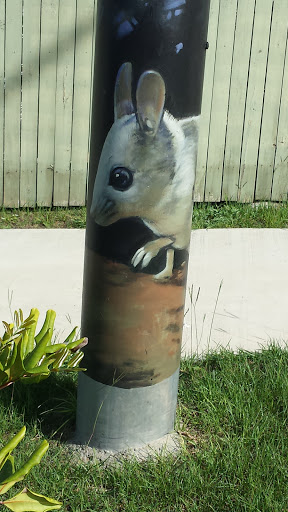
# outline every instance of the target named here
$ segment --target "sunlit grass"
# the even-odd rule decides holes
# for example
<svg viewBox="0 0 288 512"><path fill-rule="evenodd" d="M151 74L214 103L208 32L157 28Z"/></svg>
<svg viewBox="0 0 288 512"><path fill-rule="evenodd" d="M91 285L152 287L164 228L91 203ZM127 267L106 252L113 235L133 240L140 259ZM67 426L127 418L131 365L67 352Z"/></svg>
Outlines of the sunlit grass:
<svg viewBox="0 0 288 512"><path fill-rule="evenodd" d="M192 229L235 228L288 228L288 203L258 203L253 205L237 203L196 203L194 206ZM16 228L20 229L35 228L69 228L85 228L86 222L86 208L82 207L66 208L54 207L56 208L14 209L4 209L0 210L0 228Z"/></svg>
<svg viewBox="0 0 288 512"><path fill-rule="evenodd" d="M67 208L54 207L56 208L33 208L11 209L4 209L0 210L0 228L6 228L23 229L36 228L41 229L45 228L56 229L60 228L64 229L76 229L85 228L86 222L86 208L83 207Z"/></svg>
<svg viewBox="0 0 288 512"><path fill-rule="evenodd" d="M252 205L240 203L199 203L194 206L192 225L192 229L235 228L288 228L288 202L286 203L256 203Z"/></svg>

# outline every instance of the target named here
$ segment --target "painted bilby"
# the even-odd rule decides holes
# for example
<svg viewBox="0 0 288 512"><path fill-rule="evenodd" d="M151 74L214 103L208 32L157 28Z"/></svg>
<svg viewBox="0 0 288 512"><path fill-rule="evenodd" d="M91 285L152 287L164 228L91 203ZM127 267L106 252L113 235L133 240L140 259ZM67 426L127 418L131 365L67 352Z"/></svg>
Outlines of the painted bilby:
<svg viewBox="0 0 288 512"><path fill-rule="evenodd" d="M136 88L136 110L132 101L132 64L127 62L120 67L116 80L114 96L114 122L107 136L102 151L96 176L90 213L98 225L107 226L123 218L138 217L158 237L137 250L130 263L135 267L145 268L161 249L166 249L166 261L165 268L153 277L160 280L172 277L175 249L187 249L190 241L192 205L192 193L195 177L199 117L191 117L180 120L176 119L164 109L166 90L164 80L158 72L151 70L145 72L141 75Z"/></svg>

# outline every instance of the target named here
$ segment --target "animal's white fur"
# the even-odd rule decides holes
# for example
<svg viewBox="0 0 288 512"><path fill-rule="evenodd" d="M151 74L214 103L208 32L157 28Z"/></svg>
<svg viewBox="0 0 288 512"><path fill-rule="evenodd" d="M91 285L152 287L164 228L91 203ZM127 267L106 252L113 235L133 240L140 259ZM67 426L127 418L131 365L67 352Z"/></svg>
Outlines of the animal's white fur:
<svg viewBox="0 0 288 512"><path fill-rule="evenodd" d="M123 115L120 119L116 118L108 134L102 150L95 182L91 210L91 214L97 223L105 226L113 223L122 218L139 217L161 240L160 246L156 244L153 250L153 241L138 250L131 262L136 266L141 263L144 268L163 246L172 249L184 249L188 247L190 236L190 227L192 208L192 193L195 177L199 117L192 117L180 120L175 119L169 112L165 111L156 133L153 137L142 132L135 114ZM133 183L130 188L125 191L115 190L109 183L110 170L117 167L126 167L133 173ZM158 275L162 278L170 276L172 271L168 266L165 275L165 270Z"/></svg>

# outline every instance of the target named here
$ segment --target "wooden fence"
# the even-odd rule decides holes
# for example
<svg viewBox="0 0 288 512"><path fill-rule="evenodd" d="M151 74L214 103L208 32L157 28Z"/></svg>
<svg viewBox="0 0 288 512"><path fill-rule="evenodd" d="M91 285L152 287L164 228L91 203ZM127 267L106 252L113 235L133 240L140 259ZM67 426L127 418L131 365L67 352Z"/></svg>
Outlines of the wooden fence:
<svg viewBox="0 0 288 512"><path fill-rule="evenodd" d="M95 26L95 0L0 0L0 82L5 84L0 91L0 200L6 207L44 205L85 205L86 191L87 163L89 147L90 103L93 51L93 38Z"/></svg>
<svg viewBox="0 0 288 512"><path fill-rule="evenodd" d="M95 28L96 0L0 0L0 204L9 207L43 205L74 206L85 205L91 105L92 66ZM214 201L229 200L247 202L258 200L288 200L288 0L211 0L211 8L208 39L210 47L207 51L203 98L201 131L195 192L195 201Z"/></svg>
<svg viewBox="0 0 288 512"><path fill-rule="evenodd" d="M200 142L195 200L200 201L209 201L232 200L246 202L257 200L288 200L288 51L287 46L288 0L212 0L208 39L210 43L210 48L207 54L203 103L202 130Z"/></svg>

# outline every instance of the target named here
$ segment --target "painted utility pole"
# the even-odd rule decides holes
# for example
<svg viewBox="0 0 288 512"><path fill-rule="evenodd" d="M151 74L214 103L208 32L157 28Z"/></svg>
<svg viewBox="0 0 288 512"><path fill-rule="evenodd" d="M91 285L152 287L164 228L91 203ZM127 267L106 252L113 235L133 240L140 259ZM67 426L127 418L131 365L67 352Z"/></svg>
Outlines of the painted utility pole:
<svg viewBox="0 0 288 512"><path fill-rule="evenodd" d="M209 0L99 0L93 99L93 108L83 298L82 331L89 339L85 354L86 373L79 376L77 420L77 441L98 448L118 451L147 444L173 431L176 411L185 292L192 211L192 194L194 183L209 9Z"/></svg>

